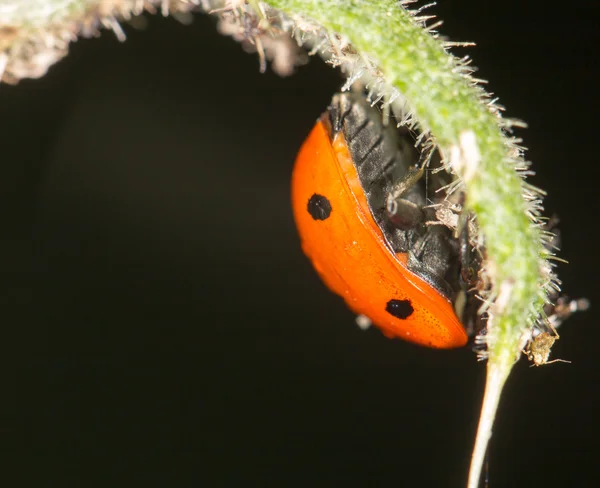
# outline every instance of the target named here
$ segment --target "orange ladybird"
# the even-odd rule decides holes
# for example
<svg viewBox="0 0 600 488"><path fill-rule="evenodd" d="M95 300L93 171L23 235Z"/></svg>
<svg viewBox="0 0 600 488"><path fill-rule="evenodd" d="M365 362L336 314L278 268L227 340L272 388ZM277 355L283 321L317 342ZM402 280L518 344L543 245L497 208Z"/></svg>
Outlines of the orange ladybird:
<svg viewBox="0 0 600 488"><path fill-rule="evenodd" d="M358 94L345 93L335 95L331 105L318 121L299 152L292 176L292 201L294 215L304 251L327 286L343 298L351 310L367 317L389 337L398 337L414 343L435 348L454 348L466 345L467 335L453 308L453 303L460 290L460 268L456 241L444 225L430 225L435 218L426 207L426 193L420 177L425 169L419 165L418 156L408 135L399 138L397 128L385 127L381 121L381 115ZM435 185L428 178L429 190L435 190Z"/></svg>

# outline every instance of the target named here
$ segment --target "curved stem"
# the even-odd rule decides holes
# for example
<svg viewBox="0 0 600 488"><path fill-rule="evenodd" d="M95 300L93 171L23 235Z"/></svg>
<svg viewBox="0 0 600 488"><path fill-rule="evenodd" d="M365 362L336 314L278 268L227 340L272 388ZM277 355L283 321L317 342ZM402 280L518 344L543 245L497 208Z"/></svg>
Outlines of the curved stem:
<svg viewBox="0 0 600 488"><path fill-rule="evenodd" d="M486 251L482 272L491 287L483 296L490 319L485 340L489 355L488 378L469 486L475 487L503 385L520 350L519 339L538 319L554 277L549 265L538 218L541 207L539 192L524 182L521 173L528 169L520 149L507 131L513 122L502 119L500 110L471 76L468 59L458 60L447 51L451 45L440 40L416 10L411 12L395 0L253 0L247 6L243 0L196 0L206 9L224 7L243 15L253 15L261 20L248 32L261 32L271 40L290 33L301 43L310 44L333 65L342 65L349 77L349 82L360 80L367 83L374 97L383 99L393 108L401 103L412 119L440 150L448 170L457 176L456 187L462 187L466 193L466 209L475 213ZM17 82L22 77L41 77L50 65L66 54L70 40L86 33L83 26L103 25L121 33L117 19L140 13L142 9L155 9L165 14L170 10L190 10L194 3L181 0L115 0L108 2L97 0L15 0L0 5L0 68L0 79ZM278 29L267 30L275 23ZM406 7L413 2L405 0Z"/></svg>

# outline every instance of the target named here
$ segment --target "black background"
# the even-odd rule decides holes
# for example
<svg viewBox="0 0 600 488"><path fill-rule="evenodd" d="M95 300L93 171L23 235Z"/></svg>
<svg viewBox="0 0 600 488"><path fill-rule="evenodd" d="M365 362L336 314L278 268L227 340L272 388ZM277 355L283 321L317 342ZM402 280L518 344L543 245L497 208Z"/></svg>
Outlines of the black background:
<svg viewBox="0 0 600 488"><path fill-rule="evenodd" d="M389 486L464 487L486 369L469 350L436 351L386 339L376 331L360 332L342 301L326 290L301 252L289 206L289 177L296 152L342 78L316 58L289 79L259 73L257 56L245 54L238 44L217 34L213 20L199 15L191 27L155 16L143 32L127 29L128 41L121 45L109 31L99 39L77 41L70 54L43 78L0 87L1 340L0 463L19 470L18 482L2 468L3 486ZM455 52L470 54L511 116L527 120L530 129L521 132L538 175L531 180L548 191L547 210L562 217L563 257L571 262L559 270L568 295L590 297L593 309L566 322L552 354L573 362L530 369L524 360L517 365L504 394L490 453L489 487L597 486L598 433L597 396L600 368L595 357L600 336L595 318L597 294L597 84L594 72L598 10L588 1L556 9L523 2L444 1L433 10L446 21L441 31L455 40L476 40L479 46Z"/></svg>

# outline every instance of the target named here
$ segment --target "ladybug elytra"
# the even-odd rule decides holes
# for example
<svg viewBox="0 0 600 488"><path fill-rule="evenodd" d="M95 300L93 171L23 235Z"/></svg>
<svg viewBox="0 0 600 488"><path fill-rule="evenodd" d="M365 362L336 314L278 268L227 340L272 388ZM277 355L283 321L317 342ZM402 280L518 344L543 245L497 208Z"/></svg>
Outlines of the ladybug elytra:
<svg viewBox="0 0 600 488"><path fill-rule="evenodd" d="M461 290L459 247L449 228L436 222L435 214L427 205L427 191L433 193L442 186L434 174L424 185L425 165L416 150L408 132L402 134L394 127L383 125L380 114L360 94L345 93L335 95L329 108L319 119L298 154L292 177L292 202L294 215L304 251L327 286L343 298L351 310L367 317L388 337L398 337L414 343L435 348L455 348L467 344L467 334L455 312L453 304Z"/></svg>

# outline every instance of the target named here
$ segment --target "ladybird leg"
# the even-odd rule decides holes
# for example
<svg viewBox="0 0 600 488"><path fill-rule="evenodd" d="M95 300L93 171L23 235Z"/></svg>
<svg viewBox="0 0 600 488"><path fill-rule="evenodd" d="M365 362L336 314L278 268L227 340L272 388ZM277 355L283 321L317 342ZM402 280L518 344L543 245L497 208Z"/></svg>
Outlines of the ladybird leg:
<svg viewBox="0 0 600 488"><path fill-rule="evenodd" d="M468 214L464 212L461 212L459 218L457 229L459 241L459 253L461 268L461 278L467 288L472 288L477 282L477 269L478 265L475 253L470 243L468 219Z"/></svg>
<svg viewBox="0 0 600 488"><path fill-rule="evenodd" d="M479 303L476 297L476 287L478 280L478 269L480 265L477 254L470 242L468 214L461 211L456 229L458 240L458 248L460 267L460 277L459 281L461 290L459 294L460 300L456 301L457 308L456 311L466 329L468 337L481 333L485 325L482 318L478 313Z"/></svg>
<svg viewBox="0 0 600 488"><path fill-rule="evenodd" d="M425 169L425 164L419 163L408 170L405 175L394 183L386 199L386 210L388 218L398 229L407 230L414 228L425 219L424 218L422 207L402 197L420 180L424 173Z"/></svg>
<svg viewBox="0 0 600 488"><path fill-rule="evenodd" d="M412 244L408 251L408 258L407 265L408 269L423 277L439 291L448 298L453 299L454 294L452 287L446 280L446 276L451 266L451 263L456 260L456 250L451 248L447 230L439 226L429 226L424 234L416 239Z"/></svg>

